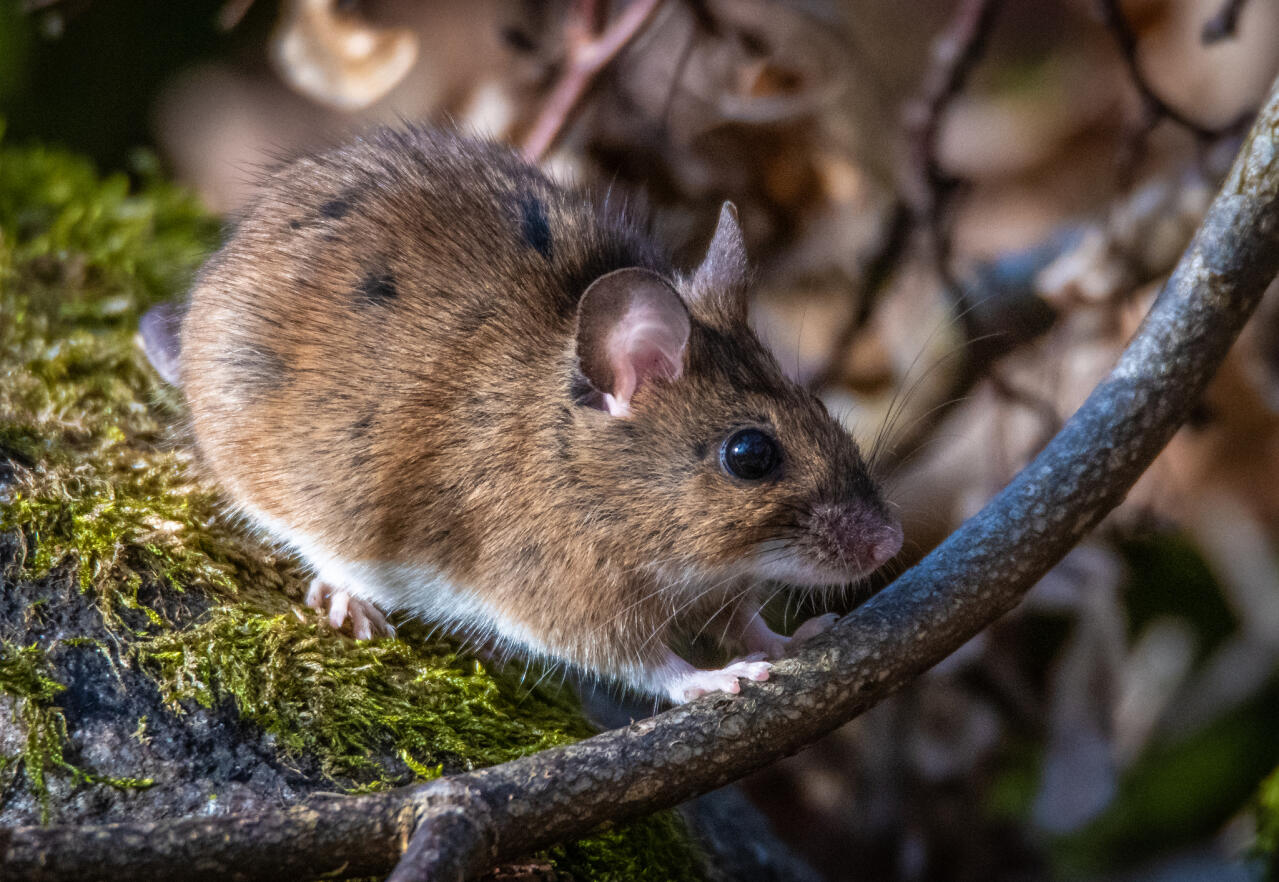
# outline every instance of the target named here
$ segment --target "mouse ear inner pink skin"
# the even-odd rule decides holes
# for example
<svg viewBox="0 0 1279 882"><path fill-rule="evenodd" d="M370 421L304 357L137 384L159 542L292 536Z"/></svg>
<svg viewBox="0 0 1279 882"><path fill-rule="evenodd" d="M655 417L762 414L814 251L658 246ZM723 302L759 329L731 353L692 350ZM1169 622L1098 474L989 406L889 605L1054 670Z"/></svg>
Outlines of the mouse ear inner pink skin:
<svg viewBox="0 0 1279 882"><path fill-rule="evenodd" d="M750 278L749 265L744 238L739 224L737 211L733 203L725 201L722 206L717 227L702 263L695 272L687 293L692 306L703 305L723 314L729 321L745 321L747 310L747 291Z"/></svg>
<svg viewBox="0 0 1279 882"><path fill-rule="evenodd" d="M675 380L681 376L691 326L688 311L673 288L657 274L642 268L627 268L604 275L591 284L579 302L576 342L580 367L589 381L602 395L605 407L612 416L621 417L629 415L631 399L637 390L653 379Z"/></svg>

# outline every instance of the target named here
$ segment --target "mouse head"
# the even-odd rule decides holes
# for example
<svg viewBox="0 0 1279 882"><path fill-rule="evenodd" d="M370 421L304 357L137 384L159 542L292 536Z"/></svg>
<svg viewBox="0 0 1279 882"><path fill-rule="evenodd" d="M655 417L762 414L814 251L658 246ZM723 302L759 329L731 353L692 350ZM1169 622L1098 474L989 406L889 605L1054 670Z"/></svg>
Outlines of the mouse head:
<svg viewBox="0 0 1279 882"><path fill-rule="evenodd" d="M610 518L620 535L682 577L756 576L812 587L845 585L867 575L898 552L903 538L852 438L813 394L789 380L746 323L749 268L734 208L726 203L705 260L691 276L670 281L644 268L621 269L597 279L580 299L577 318L576 352L579 368L593 389L577 402L595 410L587 437L579 438L590 451L581 478L609 498Z"/></svg>

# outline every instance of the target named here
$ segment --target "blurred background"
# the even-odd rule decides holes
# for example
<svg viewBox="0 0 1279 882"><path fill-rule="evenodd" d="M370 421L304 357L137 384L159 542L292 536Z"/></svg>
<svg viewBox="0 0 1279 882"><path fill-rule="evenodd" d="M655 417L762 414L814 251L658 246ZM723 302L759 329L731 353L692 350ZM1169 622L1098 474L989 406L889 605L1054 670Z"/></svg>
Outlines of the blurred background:
<svg viewBox="0 0 1279 882"><path fill-rule="evenodd" d="M646 205L656 235L688 266L706 245L722 199L737 203L761 281L752 317L789 372L816 388L870 452L906 527L905 568L992 496L1047 440L1112 364L1200 220L1279 64L1279 3L1269 0L1044 0L932 2L881 0L522 0L0 0L0 112L7 144L57 143L135 177L163 173L192 188L210 210L233 220L263 166L334 142L378 121L431 120L509 142L560 178L612 189ZM1279 438L1279 299L1273 290L1192 418L1121 508L1010 615L908 689L824 741L747 782L749 793L790 845L828 880L1247 879L1274 872L1279 802ZM619 51L599 70L584 63L604 44ZM805 601L793 597L774 612L793 622Z"/></svg>

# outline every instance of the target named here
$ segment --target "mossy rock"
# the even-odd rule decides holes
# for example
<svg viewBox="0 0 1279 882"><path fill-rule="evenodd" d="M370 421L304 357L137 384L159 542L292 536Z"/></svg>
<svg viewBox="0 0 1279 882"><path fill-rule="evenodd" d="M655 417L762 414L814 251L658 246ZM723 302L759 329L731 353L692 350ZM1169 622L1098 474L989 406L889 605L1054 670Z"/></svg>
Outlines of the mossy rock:
<svg viewBox="0 0 1279 882"><path fill-rule="evenodd" d="M151 304L180 295L219 231L191 197L159 179L152 160L140 156L132 175L99 176L87 162L58 150L0 145L0 576L0 824L105 822L237 811L291 803L313 792L375 789L496 763L591 734L575 699L561 689L530 685L524 669L495 668L408 622L396 638L358 643L324 628L298 603L304 578L294 562L262 544L221 512L216 490L197 478L182 433L182 402L149 369L135 339L138 318ZM699 879L709 872L678 815L664 813L531 858L528 878L625 879Z"/></svg>

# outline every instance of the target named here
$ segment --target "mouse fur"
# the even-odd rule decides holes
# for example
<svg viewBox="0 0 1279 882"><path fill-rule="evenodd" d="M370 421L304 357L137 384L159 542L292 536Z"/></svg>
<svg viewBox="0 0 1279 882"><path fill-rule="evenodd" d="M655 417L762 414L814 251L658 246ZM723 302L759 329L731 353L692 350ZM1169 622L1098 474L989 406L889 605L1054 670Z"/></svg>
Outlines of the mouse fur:
<svg viewBox="0 0 1279 882"><path fill-rule="evenodd" d="M504 646L679 701L768 676L768 664L790 641L768 629L757 614L766 579L828 590L859 579L897 552L902 536L853 440L816 397L787 378L745 321L750 274L735 213L727 204L704 261L694 272L680 273L641 226L616 205L558 186L506 147L422 127L382 128L343 146L290 162L269 174L222 249L201 269L186 307L143 322L147 349L186 395L201 462L239 510L268 535L297 552L317 575L312 600L336 605L335 625L352 609L360 632L382 612L400 611L438 623L459 635ZM781 462L764 480L743 480L725 471L725 443L745 426L771 437ZM746 658L720 670L696 670L670 647L714 622Z"/></svg>

